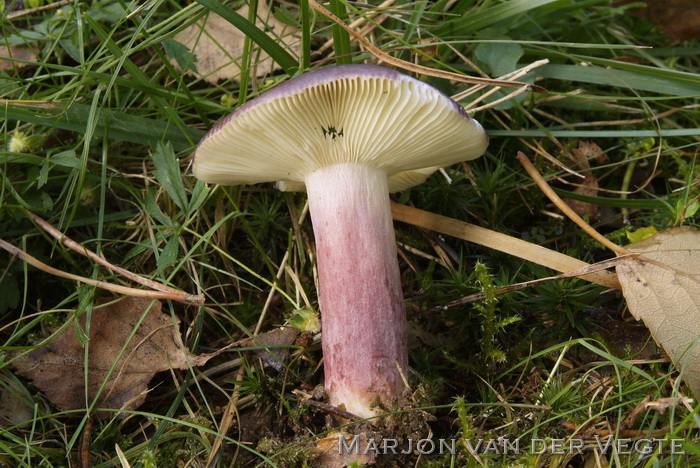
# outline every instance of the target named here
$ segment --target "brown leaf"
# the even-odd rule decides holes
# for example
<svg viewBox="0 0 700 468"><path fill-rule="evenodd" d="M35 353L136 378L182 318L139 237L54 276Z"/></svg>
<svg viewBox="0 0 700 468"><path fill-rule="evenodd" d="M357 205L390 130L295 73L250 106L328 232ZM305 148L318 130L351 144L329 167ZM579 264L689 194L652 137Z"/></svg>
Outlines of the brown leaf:
<svg viewBox="0 0 700 468"><path fill-rule="evenodd" d="M602 324L599 332L608 346L612 347L618 357L625 359L652 359L658 354L655 343L651 340L649 331L647 327L640 324L621 321L610 321Z"/></svg>
<svg viewBox="0 0 700 468"><path fill-rule="evenodd" d="M197 59L196 63L197 73L188 70L188 74L194 74L213 84L223 79L237 79L241 74L240 59L243 52L245 35L223 18L213 13L209 15L176 35L174 39L192 50ZM299 42L298 31L293 27L278 21L269 11L265 2L259 2L256 25L261 29L269 31L271 36L280 38L281 45L293 51L299 51ZM254 68L255 76L261 77L281 68L263 50L254 51L251 64ZM247 4L235 11L240 15L247 18L249 9ZM174 61L173 65L178 67ZM265 19L265 24L261 19Z"/></svg>
<svg viewBox="0 0 700 468"><path fill-rule="evenodd" d="M664 414L666 410L670 408L674 408L681 405L690 405L694 402L692 399L685 397L667 397L665 398L661 398L655 401L650 401L645 403L645 408L649 408L653 409L657 411L661 414Z"/></svg>
<svg viewBox="0 0 700 468"><path fill-rule="evenodd" d="M634 14L645 17L658 26L669 36L676 41L682 41L693 38L700 37L700 3L696 0L672 0L656 1L644 0L647 6L640 8L634 8L631 10ZM640 0L624 0L616 4L638 3Z"/></svg>
<svg viewBox="0 0 700 468"><path fill-rule="evenodd" d="M578 147L572 150L572 156L575 162L574 167L575 170L583 170L584 179L580 182L573 192L579 194L590 196L597 196L599 185L596 177L589 171L590 167L589 159L596 158L603 153L602 149L594 142L580 141ZM592 220L597 219L598 209L597 205L573 199L565 198L564 201L570 207L580 216L587 216Z"/></svg>
<svg viewBox="0 0 700 468"><path fill-rule="evenodd" d="M33 400L26 390L19 387L16 383L9 379L3 377L0 389L0 427L5 428L13 426L25 426L34 416Z"/></svg>
<svg viewBox="0 0 700 468"><path fill-rule="evenodd" d="M696 397L700 396L700 232L693 227L680 227L658 233L642 241L625 247L642 255L625 259L615 267L629 308L635 318L644 321L658 344L664 348L678 368L682 370L682 376Z"/></svg>
<svg viewBox="0 0 700 468"><path fill-rule="evenodd" d="M0 45L0 71L7 71L27 66L29 64L22 62L18 62L17 60L35 61L37 57L33 49L25 45L8 46L4 45Z"/></svg>
<svg viewBox="0 0 700 468"><path fill-rule="evenodd" d="M365 434L361 434L357 436L334 433L321 439L316 442L316 452L320 465L326 468L344 468L354 462L363 465L369 465L374 464L376 456L376 451L369 446L370 442ZM343 442L340 438L344 438Z"/></svg>
<svg viewBox="0 0 700 468"><path fill-rule="evenodd" d="M238 345L242 347L261 347L258 349L254 349L254 353L269 365L278 371L282 371L289 357L289 346L293 345L300 331L293 327L282 327L263 333L257 336L238 341Z"/></svg>
<svg viewBox="0 0 700 468"><path fill-rule="evenodd" d="M60 410L84 408L86 404L85 389L85 371L87 367L87 397L90 403L104 386L96 406L119 409L132 409L138 407L145 398L148 383L156 372L174 368L182 369L192 366L203 365L209 357L192 356L182 345L177 328L169 316L161 312L161 302L143 298L126 297L116 302L108 303L102 301L92 312L89 335L89 354L87 366L84 360L85 350L78 340L72 327L68 327L60 336L47 345L40 347L14 361L18 373L32 380ZM86 314L76 320L85 331ZM110 370L117 359L119 361L110 376ZM147 314L139 326L139 321L147 309ZM136 327L135 335L129 341L129 336ZM109 413L99 413L100 417L108 417Z"/></svg>

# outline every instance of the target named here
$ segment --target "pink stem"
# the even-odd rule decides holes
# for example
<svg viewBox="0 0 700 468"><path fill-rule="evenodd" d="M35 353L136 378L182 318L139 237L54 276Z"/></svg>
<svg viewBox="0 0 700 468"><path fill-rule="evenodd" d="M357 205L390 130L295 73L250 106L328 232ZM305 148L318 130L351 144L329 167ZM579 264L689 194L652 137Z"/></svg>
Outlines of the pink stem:
<svg viewBox="0 0 700 468"><path fill-rule="evenodd" d="M344 405L346 410L365 418L380 413L372 407L377 398L386 406L393 406L405 387L400 373L407 374L407 359L406 320L391 212L386 172L373 168L350 163L327 166L308 175L305 180L316 242L322 324L322 339L326 390L333 405Z"/></svg>

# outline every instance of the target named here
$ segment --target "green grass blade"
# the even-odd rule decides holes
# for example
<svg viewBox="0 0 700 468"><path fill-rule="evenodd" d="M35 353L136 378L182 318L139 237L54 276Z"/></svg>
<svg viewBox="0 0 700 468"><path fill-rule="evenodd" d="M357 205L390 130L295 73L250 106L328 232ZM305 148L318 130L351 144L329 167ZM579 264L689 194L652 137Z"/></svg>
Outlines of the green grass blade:
<svg viewBox="0 0 700 468"><path fill-rule="evenodd" d="M311 22L310 18L311 12L309 8L308 0L300 0L299 4L301 24L301 40L300 59L299 61L301 70L306 70L310 68L311 44Z"/></svg>
<svg viewBox="0 0 700 468"><path fill-rule="evenodd" d="M119 58L119 64L127 70L134 80L139 82L143 85L148 85L150 81L146 74L128 58L128 50L131 50L131 44L126 52L117 45L112 38L114 31L108 33L103 29L101 25L88 17L86 17L88 23L107 49L112 53L115 58ZM153 98L154 103L162 114L167 117L167 121L172 122L172 124L184 129L186 126L182 119L177 113L172 111L172 107L161 98ZM113 78L108 86L108 93L112 90L114 80Z"/></svg>
<svg viewBox="0 0 700 468"><path fill-rule="evenodd" d="M573 55L574 60L588 61L596 65L632 72L639 74L667 80L673 82L673 86L683 84L691 85L696 87L700 87L700 75L683 71L656 67L627 62L620 60L614 60L596 57L583 56Z"/></svg>
<svg viewBox="0 0 700 468"><path fill-rule="evenodd" d="M438 27L433 31L436 35L444 37L451 36L461 36L468 35L495 25L503 21L510 20L525 14L531 10L556 2L557 0L513 0L506 2L493 2L490 6L486 7L480 8L473 12L468 12L459 18L449 21Z"/></svg>
<svg viewBox="0 0 700 468"><path fill-rule="evenodd" d="M416 2L412 11L402 38L404 43L409 44L412 42L417 33L419 24L424 16L426 8L428 7L428 2ZM398 58L406 59L407 55L405 51L402 51ZM411 49L407 47L407 49Z"/></svg>
<svg viewBox="0 0 700 468"><path fill-rule="evenodd" d="M240 83L239 90L238 105L239 107L245 103L247 99L248 85L250 75L252 47L252 41L250 37L246 35L244 40L242 56L240 58L241 73L239 79ZM248 20L251 24L255 24L258 7L258 0L249 0Z"/></svg>
<svg viewBox="0 0 700 468"><path fill-rule="evenodd" d="M148 145L154 147L160 142L170 141L176 151L191 149L206 131L187 127L183 129L176 128L172 125L158 120L140 117L108 109L98 109L95 114L94 121L94 133L99 134L106 133L109 138L129 142ZM5 109L5 118L16 121L34 123L76 132L83 133L87 132L90 119L90 106L74 103L68 106L64 106L54 109L31 108L9 105Z"/></svg>
<svg viewBox="0 0 700 468"><path fill-rule="evenodd" d="M180 167L172 147L169 143L164 144L158 143L156 150L152 154L152 158L156 168L154 175L158 181L166 190L171 198L182 211L186 210L189 202L183 182Z"/></svg>
<svg viewBox="0 0 700 468"><path fill-rule="evenodd" d="M653 92L667 95L682 96L700 95L700 77L696 76L691 79L681 75L670 73L663 73L659 70L651 67L645 67L641 70L628 71L612 68L605 68L593 66L588 66L557 64L551 64L538 68L535 73L538 76L554 79L595 84L601 84L623 89L632 89ZM674 80L674 78L684 78L681 80Z"/></svg>
<svg viewBox="0 0 700 468"><path fill-rule="evenodd" d="M334 43L333 45L337 64L348 64L352 63L351 56L350 34L335 22L332 26L332 28ZM330 11L344 22L348 18L346 6L342 0L330 0Z"/></svg>

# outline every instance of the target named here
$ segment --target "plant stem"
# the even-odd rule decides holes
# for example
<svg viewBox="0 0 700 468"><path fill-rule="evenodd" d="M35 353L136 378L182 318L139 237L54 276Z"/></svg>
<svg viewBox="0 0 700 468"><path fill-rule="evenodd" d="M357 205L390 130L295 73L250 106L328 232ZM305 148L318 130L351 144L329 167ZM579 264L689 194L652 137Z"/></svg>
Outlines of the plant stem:
<svg viewBox="0 0 700 468"><path fill-rule="evenodd" d="M65 272L49 266L4 240L0 239L0 248L14 255L26 263L31 265L40 270L55 276L77 281L96 287L108 290L126 296L173 300L201 304L204 300L203 296L197 295L193 295L182 292L174 291L157 291L137 289L124 286L103 281L99 281Z"/></svg>

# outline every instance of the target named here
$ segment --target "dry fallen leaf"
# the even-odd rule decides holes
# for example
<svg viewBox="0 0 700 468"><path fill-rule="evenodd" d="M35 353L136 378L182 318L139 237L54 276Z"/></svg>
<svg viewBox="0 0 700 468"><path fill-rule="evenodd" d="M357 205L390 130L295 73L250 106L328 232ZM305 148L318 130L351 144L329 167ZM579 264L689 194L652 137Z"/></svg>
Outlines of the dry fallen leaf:
<svg viewBox="0 0 700 468"><path fill-rule="evenodd" d="M661 414L664 414L666 410L670 408L674 408L681 405L690 405L694 402L692 399L685 397L668 397L666 398L661 398L655 401L650 401L645 403L645 408L649 408L653 409L657 411Z"/></svg>
<svg viewBox="0 0 700 468"><path fill-rule="evenodd" d="M316 441L316 454L318 458L318 462L325 468L343 468L354 463L365 465L374 465L376 457L376 451L369 446L369 440L365 434L361 434L356 436L336 433L334 433ZM344 437L343 443L339 438Z"/></svg>
<svg viewBox="0 0 700 468"><path fill-rule="evenodd" d="M650 330L656 342L664 348L678 368L682 370L682 376L696 397L700 399L700 231L691 227L680 227L661 232L640 242L628 245L627 249L641 255L623 260L615 267L629 308L635 318L643 321Z"/></svg>
<svg viewBox="0 0 700 468"><path fill-rule="evenodd" d="M0 428L7 428L13 426L25 426L34 416L34 403L30 395L26 389L22 388L10 379L3 377L1 379L0 394Z"/></svg>
<svg viewBox="0 0 700 468"><path fill-rule="evenodd" d="M28 63L16 61L18 60L35 61L37 58L36 54L33 49L25 45L8 46L0 45L0 71L7 71L12 70L15 68L22 68L28 65Z"/></svg>
<svg viewBox="0 0 700 468"><path fill-rule="evenodd" d="M625 359L629 359L633 358L638 360L653 359L658 355L657 347L651 338L647 327L640 324L621 321L610 321L602 323L599 332L601 336L610 347L616 352L616 356ZM595 354L595 358L600 357Z"/></svg>
<svg viewBox="0 0 700 468"><path fill-rule="evenodd" d="M254 347L254 353L266 363L275 369L281 372L284 368L284 364L289 360L289 346L293 345L300 331L293 327L282 327L266 332L255 337L245 339L238 342L238 345L242 347Z"/></svg>
<svg viewBox="0 0 700 468"><path fill-rule="evenodd" d="M590 196L596 196L598 192L599 186L597 179L589 170L590 166L589 159L596 158L600 155L604 154L601 148L593 142L585 141L580 141L578 147L573 149L571 153L575 163L573 169L579 171L583 172L584 179L579 182L573 192L579 194ZM592 220L597 219L598 211L598 205L568 198L564 198L565 203L570 207L580 216L587 216Z"/></svg>
<svg viewBox="0 0 700 468"><path fill-rule="evenodd" d="M240 59L243 52L245 35L224 19L213 13L209 15L176 35L174 39L192 51L196 58L196 73L188 69L187 73L199 76L213 84L223 79L237 79L241 74ZM294 52L299 50L299 41L298 30L291 26L280 22L270 13L265 2L258 2L258 8L256 26L266 31L273 37L280 38L281 45ZM257 49L253 54L253 59L251 65L255 67L251 74L261 78L280 68L264 51ZM235 11L240 15L247 18L249 9L247 4ZM174 60L173 65L179 68ZM261 18L265 20L264 24Z"/></svg>
<svg viewBox="0 0 700 468"><path fill-rule="evenodd" d="M700 3L696 0L665 0L661 2L648 0L643 0L646 6L638 8L632 8L631 10L634 14L648 18L652 22L661 28L665 34L677 41L682 41L700 36ZM640 3L639 0L622 0L616 4Z"/></svg>
<svg viewBox="0 0 700 468"><path fill-rule="evenodd" d="M155 373L172 368L183 369L189 366L201 366L211 357L198 357L190 354L182 345L178 331L170 316L161 312L161 302L143 298L126 297L121 300L96 306L92 313L89 335L89 356L87 366L84 360L85 350L78 340L73 327L69 327L57 338L47 345L38 348L16 360L14 364L19 374L31 379L59 409L64 410L86 407L85 384L85 372L87 367L87 401L91 402L104 384L97 406L105 408L130 409L138 407L145 398L148 383ZM144 313L150 307L145 318L122 352L124 345ZM81 327L85 331L86 314L77 319ZM109 371L120 355L122 356L111 375ZM99 413L103 417L109 417L109 413Z"/></svg>

